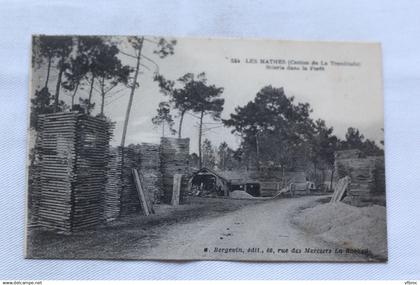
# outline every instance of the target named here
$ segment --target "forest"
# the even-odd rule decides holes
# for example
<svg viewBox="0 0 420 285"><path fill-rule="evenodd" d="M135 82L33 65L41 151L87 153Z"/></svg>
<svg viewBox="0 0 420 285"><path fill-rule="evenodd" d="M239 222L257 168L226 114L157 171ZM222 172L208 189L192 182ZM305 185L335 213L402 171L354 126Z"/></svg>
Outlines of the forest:
<svg viewBox="0 0 420 285"><path fill-rule="evenodd" d="M30 125L32 129L37 130L37 115L42 114L60 112L80 112L112 121L104 112L109 100L119 100L121 94L129 98L126 110L120 146L124 147L133 99L136 95L149 96L137 90L142 83L139 79L139 72L149 72L164 98L158 105L152 123L161 130L163 136L175 136L182 139L185 115L189 114L197 121L198 133L198 153L190 153L190 165L197 169L205 167L220 171L231 170L264 169L268 168L292 171L302 163L310 166L315 174L320 170L333 169L335 150L358 149L367 155L383 155L383 140L380 146L374 141L367 138L355 127L349 126L344 138L337 137L332 126L322 119L316 119L312 117L313 110L309 103L299 102L292 96L288 96L281 86L262 86L253 99L243 106L237 106L231 114L223 114L225 102L223 86L217 86L208 81L206 73L187 73L176 79L169 79L159 72L159 67L154 58L163 59L176 53L177 41L163 38L141 37L127 37L124 50L119 39L100 36L34 36L33 41L33 50L32 55L33 67L43 74L43 83L32 93ZM239 147L233 147L224 142L216 145L204 134L208 131L222 127L231 130L232 135L240 137L241 141ZM146 43L153 46L153 53L145 54L143 47ZM124 65L122 58L130 58L133 65ZM205 118L212 121L214 125L204 122Z"/></svg>

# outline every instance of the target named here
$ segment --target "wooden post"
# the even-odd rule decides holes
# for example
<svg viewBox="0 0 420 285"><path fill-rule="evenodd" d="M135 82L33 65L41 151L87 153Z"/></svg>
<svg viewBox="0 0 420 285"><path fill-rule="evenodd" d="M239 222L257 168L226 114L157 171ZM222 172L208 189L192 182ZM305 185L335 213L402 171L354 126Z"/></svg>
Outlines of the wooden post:
<svg viewBox="0 0 420 285"><path fill-rule="evenodd" d="M173 189L172 196L171 205L175 206L179 205L180 195L182 178L182 174L175 174L174 177L173 185Z"/></svg>
<svg viewBox="0 0 420 285"><path fill-rule="evenodd" d="M136 188L138 192L142 208L145 215L146 216L150 215L149 206L148 208L147 198L145 194L142 186L140 180L139 175L136 168L135 170L133 167L132 171L135 182Z"/></svg>

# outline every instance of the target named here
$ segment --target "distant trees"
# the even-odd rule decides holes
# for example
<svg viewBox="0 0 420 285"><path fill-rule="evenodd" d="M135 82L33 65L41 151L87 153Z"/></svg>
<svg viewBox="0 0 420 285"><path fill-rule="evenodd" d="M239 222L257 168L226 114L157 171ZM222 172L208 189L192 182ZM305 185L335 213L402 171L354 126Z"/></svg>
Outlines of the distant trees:
<svg viewBox="0 0 420 285"><path fill-rule="evenodd" d="M48 86L52 64L55 63L58 73L55 90L53 108L55 112L59 111L59 106L60 102L59 100L60 90L64 72L69 67L70 54L73 48L73 38L66 36L38 36L33 39L34 43L33 58L33 62L38 64L38 66L45 61L47 62L46 78L45 81L44 88L48 88Z"/></svg>
<svg viewBox="0 0 420 285"><path fill-rule="evenodd" d="M308 103L295 103L293 97L287 97L284 92L283 88L275 88L270 85L261 89L257 94L254 100L249 102L245 106L235 108L235 113L231 114L229 119L223 121L226 126L234 128L232 132L238 134L243 138L242 147L248 157L255 157L255 163L258 168L263 161L270 164L279 164L283 168L290 164L297 152L302 151L304 145L311 134L312 122L309 116L312 111Z"/></svg>
<svg viewBox="0 0 420 285"><path fill-rule="evenodd" d="M168 80L161 75L158 76L154 79L158 82L161 92L169 98L168 104L172 107L178 110L180 118L178 132L179 139L181 136L183 119L186 112L189 111L198 115L199 121L198 150L199 162L199 166L201 169L203 160L202 149L203 125L203 120L205 116L209 116L216 121L220 120L221 112L223 111L224 99L220 97L223 92L223 88L212 85L207 83L207 79L204 72L197 75L190 73L186 74L177 80L182 86L178 88L175 87L175 82Z"/></svg>
<svg viewBox="0 0 420 285"><path fill-rule="evenodd" d="M34 66L39 68L46 63L46 76L43 93L44 99L49 92L48 87L51 76L52 69L56 68L56 75L55 94L51 96L53 109L53 112L63 111L64 102L59 100L61 87L71 93L71 109L75 108L75 101L76 95L82 85L89 85L89 98L80 100L87 113L93 108L92 95L95 83L98 87L97 89L101 96L101 114L103 114L104 99L107 93L119 83L126 84L130 71L129 66L123 66L120 60L117 56L120 53L118 47L110 41L103 37L71 36L34 36L33 55ZM49 108L45 105L45 112L50 112ZM39 91L35 95L41 95Z"/></svg>
<svg viewBox="0 0 420 285"><path fill-rule="evenodd" d="M212 169L214 169L216 165L215 149L214 148L210 140L206 139L203 142L202 149L202 153L203 157L202 162L202 166L205 167Z"/></svg>
<svg viewBox="0 0 420 285"><path fill-rule="evenodd" d="M133 37L128 37L128 41L132 49L132 53L122 53L127 56L135 59L136 63L134 70L134 76L130 83L130 95L125 116L121 141L121 146L124 147L125 143L129 119L135 90L140 86L138 82L138 76L140 71L140 67L143 66L147 68L147 65L141 64L141 60L144 59L148 61L157 66L157 65L152 59L148 57L143 54L143 47L146 40L156 45L156 47L153 52L161 58L164 58L174 53L174 47L176 44L175 40L168 41L163 38L158 39L157 41L143 37L131 36Z"/></svg>
<svg viewBox="0 0 420 285"><path fill-rule="evenodd" d="M345 140L340 143L339 149L343 150L348 149L358 149L362 151L365 155L369 155L373 156L378 155L383 155L384 151L377 145L375 141L367 139L365 139L364 135L360 133L358 129L353 127L349 127L345 136Z"/></svg>
<svg viewBox="0 0 420 285"><path fill-rule="evenodd" d="M218 170L223 171L237 169L241 168L241 163L238 159L237 154L237 152L230 147L229 146L226 142L222 142L217 149L217 166Z"/></svg>
<svg viewBox="0 0 420 285"><path fill-rule="evenodd" d="M31 101L30 126L32 128L36 130L38 130L38 115L40 114L44 114L53 113L54 111L53 105L51 104L52 100L52 96L48 89L48 87L44 87L39 90L35 90L35 93Z"/></svg>
<svg viewBox="0 0 420 285"><path fill-rule="evenodd" d="M177 132L173 129L174 123L171 113L170 115L170 107L168 103L166 102L160 102L159 106L157 110L157 115L151 119L154 126L162 126L162 135L164 138L165 134L165 125L168 127L171 134L173 135Z"/></svg>
<svg viewBox="0 0 420 285"><path fill-rule="evenodd" d="M203 142L202 147L202 156L203 154L202 163L202 167L204 167L220 171L225 171L238 169L242 168L241 162L238 159L236 151L234 150L225 142L220 143L218 147L213 144L210 140L206 138ZM190 155L190 164L192 167L199 168L199 159L198 154L194 153Z"/></svg>
<svg viewBox="0 0 420 285"><path fill-rule="evenodd" d="M33 41L33 66L38 69L45 69L45 76L44 87L36 90L32 101L31 126L35 127L38 114L63 111L67 109L67 105L59 98L62 87L71 96L71 109L90 114L94 108L93 95L96 91L100 96L100 116L104 116L105 98L116 93L114 88L119 85L127 86L130 90L130 94L124 121L121 145L124 146L129 118L135 90L139 87L138 78L142 67L149 70L147 64L140 62L144 60L154 65L158 68L157 64L150 58L143 54L143 46L146 41L152 43L156 46L152 54L162 58L173 54L176 41L162 38L128 37L121 42L111 37L97 36L34 36ZM123 55L136 60L134 66L124 65L121 59ZM87 98L79 97L79 105L76 101L78 92L87 87L88 91ZM52 77L56 80L54 95L48 90ZM127 53L124 48L125 43L129 48ZM53 69L55 74L51 76Z"/></svg>
<svg viewBox="0 0 420 285"><path fill-rule="evenodd" d="M310 117L312 110L309 104L295 102L294 97L287 97L282 88L275 88L271 86L266 86L257 93L255 99L244 106L235 108L235 112L231 114L229 119L222 120L225 125L232 128L232 132L241 136L242 142L240 147L241 155L248 163L255 164L258 169L262 165L270 167L280 166L282 170L294 168L301 158L312 164L314 173L314 180L317 176L317 170L326 168L334 170L334 154L336 150L357 148L367 155L381 155L384 151L372 140L366 139L357 129L350 127L347 132L345 140L341 140L333 134L334 129L328 126L324 120L320 119L315 121ZM221 146L222 153L225 146ZM334 174L332 170L331 181Z"/></svg>
<svg viewBox="0 0 420 285"><path fill-rule="evenodd" d="M325 165L332 170L330 179L332 183L334 173L334 160L335 162L334 154L337 149L339 145L339 140L333 133L333 127L327 127L326 122L321 119L315 120L313 132L309 142L309 158L313 165L314 173L314 180L318 180L317 169L320 168L324 168L324 164ZM324 181L315 181L319 183Z"/></svg>
<svg viewBox="0 0 420 285"><path fill-rule="evenodd" d="M118 46L110 44L112 45L105 45L98 55L96 66L97 79L99 87L99 91L101 98L101 102L100 115L104 116L104 108L105 98L109 92L119 84L127 85L131 69L129 66L123 66L120 59L116 56L119 52Z"/></svg>
<svg viewBox="0 0 420 285"><path fill-rule="evenodd" d="M212 85L207 85L207 80L204 73L198 75L197 80L191 81L187 88L188 92L192 95L189 97L193 99L192 104L193 104L192 111L199 114L199 128L198 141L200 169L202 166L202 146L203 124L203 119L205 115L209 115L213 120L220 120L221 112L223 111L224 99L220 97L223 91L223 88Z"/></svg>
<svg viewBox="0 0 420 285"><path fill-rule="evenodd" d="M88 66L85 57L79 55L74 58L70 59L68 68L65 72L65 76L66 80L62 83L62 87L68 91L72 92L71 97L71 109L74 109L75 102L75 98L80 85L81 85L83 79L88 71Z"/></svg>
<svg viewBox="0 0 420 285"><path fill-rule="evenodd" d="M178 138L182 138L182 132L183 120L185 115L187 111L192 111L193 107L193 98L191 98L193 93L188 91L191 89L187 86L191 85L194 80L194 74L188 73L176 80L179 83L181 83L181 87L177 88L175 86L175 82L167 79L162 75L157 75L155 78L159 85L161 93L168 97L168 102L172 107L178 111L179 120L178 127Z"/></svg>

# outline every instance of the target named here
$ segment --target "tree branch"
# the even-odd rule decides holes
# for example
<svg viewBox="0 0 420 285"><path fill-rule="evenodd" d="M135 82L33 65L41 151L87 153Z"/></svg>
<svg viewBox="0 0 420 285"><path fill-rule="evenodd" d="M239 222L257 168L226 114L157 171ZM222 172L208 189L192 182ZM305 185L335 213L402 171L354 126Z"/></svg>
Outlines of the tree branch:
<svg viewBox="0 0 420 285"><path fill-rule="evenodd" d="M132 58L137 59L137 57L133 55L126 53L120 50L119 52L124 55Z"/></svg>
<svg viewBox="0 0 420 285"><path fill-rule="evenodd" d="M144 41L147 41L151 43L158 44L160 43L158 41L150 40L152 39L143 38Z"/></svg>
<svg viewBox="0 0 420 285"><path fill-rule="evenodd" d="M156 72L159 72L159 66L155 61L148 57L143 55L140 56L145 59L154 64L156 68Z"/></svg>

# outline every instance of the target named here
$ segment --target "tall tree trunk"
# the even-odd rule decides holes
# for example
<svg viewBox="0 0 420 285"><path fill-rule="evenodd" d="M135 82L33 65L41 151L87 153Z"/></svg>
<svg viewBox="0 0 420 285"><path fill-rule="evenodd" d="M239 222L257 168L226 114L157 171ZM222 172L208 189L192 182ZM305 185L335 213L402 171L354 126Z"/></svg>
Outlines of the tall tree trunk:
<svg viewBox="0 0 420 285"><path fill-rule="evenodd" d="M128 104L124 123L122 137L121 143L121 147L124 147L125 145L126 136L129 118L132 105L133 98L137 83L137 80L139 72L140 65L141 55L144 39L144 37L142 37L140 47L139 45L138 51L136 65L135 73L132 85Z"/></svg>
<svg viewBox="0 0 420 285"><path fill-rule="evenodd" d="M199 169L201 169L203 164L202 157L202 129L203 121L204 111L202 111L200 117L199 134L199 139L198 143L199 151Z"/></svg>
<svg viewBox="0 0 420 285"><path fill-rule="evenodd" d="M101 95L101 104L100 115L103 116L104 116L104 107L105 95L103 92Z"/></svg>
<svg viewBox="0 0 420 285"><path fill-rule="evenodd" d="M71 105L71 109L73 112L74 108L74 101L76 94L77 93L80 82L78 82L75 87L75 89L72 95Z"/></svg>
<svg viewBox="0 0 420 285"><path fill-rule="evenodd" d="M52 58L51 55L48 59L47 74L45 82L45 88L48 88L48 84L49 80L51 67Z"/></svg>
<svg viewBox="0 0 420 285"><path fill-rule="evenodd" d="M181 136L182 128L183 120L186 110L183 110L181 113L179 124L178 134L178 138L179 138L183 137Z"/></svg>
<svg viewBox="0 0 420 285"><path fill-rule="evenodd" d="M101 84L101 104L100 115L103 116L104 114L104 106L105 96L104 85L105 79L103 76Z"/></svg>
<svg viewBox="0 0 420 285"><path fill-rule="evenodd" d="M57 81L55 94L54 105L54 111L57 112L58 112L59 100L59 96L61 85L62 80L62 76L64 72L64 56L60 61L60 67Z"/></svg>
<svg viewBox="0 0 420 285"><path fill-rule="evenodd" d="M90 87L88 99L87 114L90 114L91 110L91 102L93 90L94 83L95 77L96 76L92 75Z"/></svg>

